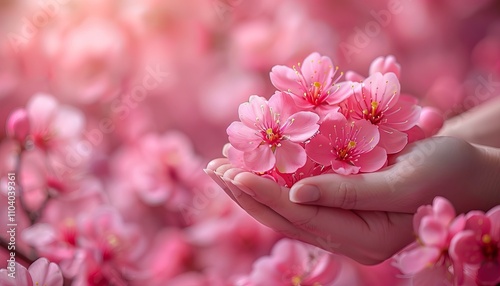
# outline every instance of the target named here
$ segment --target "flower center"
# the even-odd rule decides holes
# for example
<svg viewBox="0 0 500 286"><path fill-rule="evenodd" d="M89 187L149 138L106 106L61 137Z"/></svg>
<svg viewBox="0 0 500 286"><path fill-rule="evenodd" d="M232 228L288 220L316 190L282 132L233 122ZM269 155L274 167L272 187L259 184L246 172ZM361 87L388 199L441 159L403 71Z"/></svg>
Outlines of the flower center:
<svg viewBox="0 0 500 286"><path fill-rule="evenodd" d="M371 101L371 105L370 109L365 109L362 111L363 115L363 119L368 120L373 124L375 124L379 123L383 116L383 112L378 111L378 107L379 103L374 101L372 103Z"/></svg>
<svg viewBox="0 0 500 286"><path fill-rule="evenodd" d="M277 128L273 129L274 128L268 128L265 130L261 131L262 136L263 138L263 142L262 140L261 145L266 144L271 148L272 148L273 153L276 149L276 148L280 146L280 143L283 138L283 135L281 134L281 130Z"/></svg>
<svg viewBox="0 0 500 286"><path fill-rule="evenodd" d="M352 141L349 141L346 147L342 148L337 151L338 159L341 160L347 160L350 154L349 154L352 149L356 147L356 142L351 140Z"/></svg>
<svg viewBox="0 0 500 286"><path fill-rule="evenodd" d="M310 87L309 92L305 93L304 94L305 99L310 103L314 105L318 105L322 103L323 100L322 95L322 84L319 82L313 82Z"/></svg>
<svg viewBox="0 0 500 286"><path fill-rule="evenodd" d="M302 281L301 277L297 275L296 275L292 277L291 281L293 286L300 286Z"/></svg>
<svg viewBox="0 0 500 286"><path fill-rule="evenodd" d="M485 257L490 260L494 260L498 257L499 251L498 247L492 240L491 236L489 234L485 234L481 237L481 241L483 242L482 250L484 257Z"/></svg>
<svg viewBox="0 0 500 286"><path fill-rule="evenodd" d="M75 222L73 219L68 218L64 220L64 224L62 228L62 233L64 243L65 242L72 246L76 246L77 234Z"/></svg>

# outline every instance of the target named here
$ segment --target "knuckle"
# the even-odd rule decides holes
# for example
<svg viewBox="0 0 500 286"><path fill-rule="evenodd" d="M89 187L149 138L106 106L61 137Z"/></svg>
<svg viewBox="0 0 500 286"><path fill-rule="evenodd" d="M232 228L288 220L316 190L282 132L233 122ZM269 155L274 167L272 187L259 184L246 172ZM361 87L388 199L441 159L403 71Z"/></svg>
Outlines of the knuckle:
<svg viewBox="0 0 500 286"><path fill-rule="evenodd" d="M338 190L338 205L340 208L347 209L353 209L356 207L357 201L357 191L354 185L350 183L344 182L342 182L339 187Z"/></svg>

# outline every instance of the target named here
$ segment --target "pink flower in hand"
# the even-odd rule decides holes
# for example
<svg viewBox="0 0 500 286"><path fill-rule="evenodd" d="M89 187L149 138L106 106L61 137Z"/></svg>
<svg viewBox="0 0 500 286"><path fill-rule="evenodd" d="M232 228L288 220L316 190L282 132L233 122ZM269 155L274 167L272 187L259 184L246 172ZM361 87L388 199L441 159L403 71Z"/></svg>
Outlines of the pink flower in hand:
<svg viewBox="0 0 500 286"><path fill-rule="evenodd" d="M239 108L239 114L240 122L234 122L226 129L231 145L236 149L243 152L241 159L245 166L253 172L265 172L274 168L283 173L292 173L305 164L307 157L304 148L300 145L316 133L319 127L319 115L306 111L300 111L289 95L278 91L267 102L264 97L251 96L248 102L241 104Z"/></svg>
<svg viewBox="0 0 500 286"><path fill-rule="evenodd" d="M455 259L464 263L478 267L477 274L477 281L478 285L495 285L500 283L500 206L497 206L485 214L479 211L475 211L468 214L464 231L459 233L453 237L450 247L450 255Z"/></svg>
<svg viewBox="0 0 500 286"><path fill-rule="evenodd" d="M274 286L303 285L331 285L337 277L341 268L339 262L333 259L332 255L318 248L296 241L289 239L282 239L274 246L270 256L260 258L254 264L253 272L245 279L246 285L259 286L276 285Z"/></svg>
<svg viewBox="0 0 500 286"><path fill-rule="evenodd" d="M393 154L402 150L406 145L408 141L407 134L403 132L409 130L418 123L420 112L420 108L412 98L404 96L400 96L400 85L398 79L394 73L387 73L383 75L378 71L359 84L353 84L353 91L354 93L343 107L343 112L349 117L355 120L363 119L379 127L380 133L380 139L379 146L383 147L389 154Z"/></svg>
<svg viewBox="0 0 500 286"><path fill-rule="evenodd" d="M285 66L274 66L270 74L270 78L274 86L279 90L290 93L298 106L306 110L313 110L323 118L330 112L335 112L338 108L338 104L346 99L350 96L349 88L350 84L336 84L342 74L336 78L334 78L338 68L334 68L330 58L317 53L313 53L304 59L302 66L299 62L299 70Z"/></svg>
<svg viewBox="0 0 500 286"><path fill-rule="evenodd" d="M327 173L332 172L332 169L326 167L308 158L304 166L300 168L295 172L290 174L285 174L277 172L273 172L271 175L277 183L290 189L295 183L304 178L316 176Z"/></svg>
<svg viewBox="0 0 500 286"><path fill-rule="evenodd" d="M63 286L63 277L58 265L50 262L45 258L40 258L33 262L28 269L16 262L15 267L16 270L14 274L15 278L10 277L7 269L0 269L0 285L5 286L31 286L35 285L52 286Z"/></svg>
<svg viewBox="0 0 500 286"><path fill-rule="evenodd" d="M318 135L311 139L310 143L306 144L306 151L309 157L314 161L325 166L332 166L332 169L337 173L345 175L361 172L373 172L383 167L387 159L387 155L385 150L377 146L379 139L379 132L377 127L364 120L349 121L340 113L336 113L328 116L320 127Z"/></svg>
<svg viewBox="0 0 500 286"><path fill-rule="evenodd" d="M463 281L463 265L459 262L453 261L448 254L451 239L464 228L465 222L464 216L460 216L456 217L455 211L450 202L441 197L436 197L433 202L433 206L423 206L418 209L414 217L414 230L418 237L419 244L415 247L399 254L395 257L396 265L404 274L413 275L413 280L421 280L424 276L433 277L433 280L442 282L447 281L452 277L456 278L459 284ZM453 276L449 271L450 266L453 266Z"/></svg>

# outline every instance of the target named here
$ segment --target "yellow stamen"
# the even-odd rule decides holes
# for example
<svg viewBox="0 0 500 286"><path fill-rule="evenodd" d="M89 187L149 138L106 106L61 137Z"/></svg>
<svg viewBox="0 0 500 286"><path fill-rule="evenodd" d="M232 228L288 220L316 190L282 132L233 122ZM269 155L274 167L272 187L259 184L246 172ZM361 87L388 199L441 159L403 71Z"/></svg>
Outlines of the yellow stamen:
<svg viewBox="0 0 500 286"><path fill-rule="evenodd" d="M371 102L372 112L372 116L375 116L378 106L379 103L377 102Z"/></svg>
<svg viewBox="0 0 500 286"><path fill-rule="evenodd" d="M492 240L490 235L488 234L484 234L482 237L482 241L484 244L488 244L491 243L491 239Z"/></svg>
<svg viewBox="0 0 500 286"><path fill-rule="evenodd" d="M111 234L106 237L107 241L111 247L116 248L118 246L119 242L118 238L115 235Z"/></svg>
<svg viewBox="0 0 500 286"><path fill-rule="evenodd" d="M348 150L349 150L355 147L356 146L356 142L354 141L349 141L348 146L347 145Z"/></svg>
<svg viewBox="0 0 500 286"><path fill-rule="evenodd" d="M314 82L313 85L314 86L313 93L313 98L316 99L319 97L321 86L322 86L321 83L317 82Z"/></svg>
<svg viewBox="0 0 500 286"><path fill-rule="evenodd" d="M296 275L297 276L293 276L291 281L293 286L300 286L302 281L301 277Z"/></svg>

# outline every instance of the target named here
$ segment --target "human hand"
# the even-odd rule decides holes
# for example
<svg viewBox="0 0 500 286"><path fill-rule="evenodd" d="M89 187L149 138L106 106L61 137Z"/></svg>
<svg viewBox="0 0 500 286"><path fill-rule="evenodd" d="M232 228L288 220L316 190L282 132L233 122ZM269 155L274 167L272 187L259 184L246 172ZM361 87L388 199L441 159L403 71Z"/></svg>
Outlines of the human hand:
<svg viewBox="0 0 500 286"><path fill-rule="evenodd" d="M498 169L498 158L491 160L492 152L470 144L458 139L442 137L424 140L410 145L400 154L391 159L390 166L378 172L346 176L328 174L304 179L295 184L291 190L280 186L270 180L232 167L226 159L216 159L208 165L208 172L223 188L229 196L258 221L290 237L298 239L330 251L346 255L364 264L380 263L414 240L412 229L412 215L420 205L429 204L435 196L440 195L449 198L458 210L463 211L471 209L488 209L499 202L499 195L491 190L499 186L494 176ZM315 196L312 190L305 186L317 186L319 191ZM485 192L480 193L476 191L478 187Z"/></svg>
<svg viewBox="0 0 500 286"><path fill-rule="evenodd" d="M446 197L454 206L458 213L462 213L472 210L481 210L486 211L500 203L500 153L499 149L471 144L462 139L450 137L433 137L409 145L400 153L389 158L389 166L377 172L345 177L334 174L328 174L304 179L296 183L292 188L290 194L290 200L299 203L305 203L347 209L384 211L408 213L414 213L419 206L431 203L436 196ZM312 190L312 186L316 186L318 193Z"/></svg>
<svg viewBox="0 0 500 286"><path fill-rule="evenodd" d="M450 119L445 122L443 127L438 134L440 136L451 136L461 138L472 143L500 148L500 123L499 119L500 107L500 97L497 97L490 100ZM433 128L432 122L424 127L428 128Z"/></svg>

